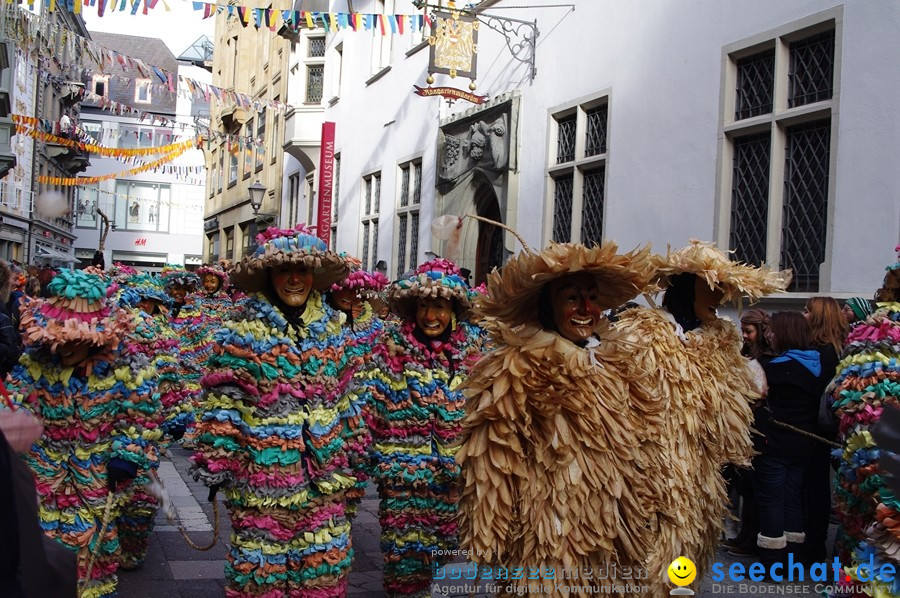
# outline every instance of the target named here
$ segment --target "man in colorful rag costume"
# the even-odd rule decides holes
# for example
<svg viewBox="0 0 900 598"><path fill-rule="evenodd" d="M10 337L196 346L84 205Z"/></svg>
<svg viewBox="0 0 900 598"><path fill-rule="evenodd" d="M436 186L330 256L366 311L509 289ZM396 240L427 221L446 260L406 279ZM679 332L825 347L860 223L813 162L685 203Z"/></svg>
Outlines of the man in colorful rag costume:
<svg viewBox="0 0 900 598"><path fill-rule="evenodd" d="M44 434L24 458L35 474L42 526L46 534L78 552L78 572L84 598L114 595L119 556L116 520L128 496L120 490L121 482L128 481L157 465L158 457L155 447L161 434L152 416L159 406L155 396L153 366L144 355L124 352L122 342L135 325L134 320L107 300L108 286L102 278L79 271L62 270L48 285L49 299L28 301L23 309L22 324L26 351L12 375L15 385L12 396L44 421Z"/></svg>
<svg viewBox="0 0 900 598"><path fill-rule="evenodd" d="M341 414L350 465L356 479L355 487L347 490L347 508L349 517L355 515L369 478L369 462L372 445L371 433L365 421L371 399L371 381L377 369L376 361L370 358L376 345L380 342L385 324L374 312L368 298L382 291L388 284L387 278L379 272L369 272L362 269L361 264L356 258L344 256L350 271L346 279L332 285L326 297L331 306L345 314L347 339L346 351L354 366L355 373L349 396L348 412Z"/></svg>
<svg viewBox="0 0 900 598"><path fill-rule="evenodd" d="M131 311L134 317L135 329L122 341L122 352L128 355L142 355L153 365L156 372L154 387L161 393L170 391L172 386L178 379L178 342L174 337L168 325L168 318L161 308L171 305L172 300L163 288L158 278L145 274L133 274L120 277L119 304L123 309ZM122 548L120 562L123 569L130 570L135 569L143 563L160 503L158 495L162 490L154 469L139 475L128 489L127 501L116 521L120 543ZM144 414L153 420L160 429L164 420L164 412L159 403L154 401L155 411Z"/></svg>
<svg viewBox="0 0 900 598"><path fill-rule="evenodd" d="M552 243L543 252L521 252L488 278L488 292L479 299L479 309L492 340L493 350L485 354L465 383L468 400L464 442L457 456L466 483L460 503L461 545L481 568L481 576L501 587L501 595L563 596L598 591L600 583L621 586L646 584L645 559L658 535L654 515L665 499L662 466L645 447L663 434L666 398L651 392L631 394L620 368L633 350L601 315L635 296L645 287L651 272L648 249L618 255L615 243L607 242L590 249L582 245ZM515 568L524 568L524 578L512 580Z"/></svg>
<svg viewBox="0 0 900 598"><path fill-rule="evenodd" d="M199 437L193 475L213 490L223 487L233 528L226 567L227 597L335 597L345 595L352 554L350 528L345 511L345 491L353 486L340 416L349 410L347 395L353 372L345 347L343 316L323 301L321 292L346 276L348 266L305 228L282 230L271 228L258 237L260 247L237 266L232 275L237 285L253 295L241 305L241 313L216 333L217 348L203 382L205 392L198 424Z"/></svg>
<svg viewBox="0 0 900 598"><path fill-rule="evenodd" d="M164 431L176 441L184 437L183 444L184 448L192 448L196 438L195 423L195 408L201 392L199 380L206 368L206 361L212 353L213 344L212 331L195 293L200 286L200 277L179 266L165 266L160 274L165 290L172 298L172 306L169 312L169 326L175 338L179 341L178 354L178 377L161 397L165 413Z"/></svg>
<svg viewBox="0 0 900 598"><path fill-rule="evenodd" d="M711 244L693 241L687 248L654 257L655 286L665 288L664 309L635 308L623 312L616 327L636 347L628 364L630 380L642 376L641 385L667 400L666 428L655 442L656 458L667 465L665 478L667 503L659 514L659 539L655 542L650 567L650 580L663 580L667 566L681 554L697 564L699 580L712 558L722 534L728 501L722 469L726 464L748 467L754 450L750 430L753 419L751 404L760 397L761 379L741 353L742 337L735 323L718 317L716 309L723 301L740 301L745 295L755 302L761 296L784 290L790 280L790 271L774 272L734 262ZM786 542L783 537L772 542Z"/></svg>
<svg viewBox="0 0 900 598"><path fill-rule="evenodd" d="M837 375L826 390L839 424L839 437L845 448L832 452L841 461L834 479L834 509L841 524L836 541L838 555L847 575L853 576L854 586L871 585L872 595L884 598L900 596L900 580L895 576L893 581L860 582L856 576L857 566L874 559L874 572L879 573L886 563L900 570L900 498L885 484L884 471L897 469L881 462L887 457L872 435L872 429L881 418L886 406L900 404L900 259L887 269L883 284L875 295L876 311L853 326L837 369Z"/></svg>
<svg viewBox="0 0 900 598"><path fill-rule="evenodd" d="M372 465L381 500L379 515L382 530L381 545L384 561L384 589L391 596L423 595L429 592L434 568L449 561L449 552L458 546L456 516L460 485L460 469L454 458L460 437L465 398L458 387L480 354L477 335L463 319L469 306L468 289L454 263L438 259L420 265L413 275L395 282L389 289L389 299L401 322L387 326L383 342L378 345L375 356L378 366L371 381L372 402L370 414L373 442Z"/></svg>

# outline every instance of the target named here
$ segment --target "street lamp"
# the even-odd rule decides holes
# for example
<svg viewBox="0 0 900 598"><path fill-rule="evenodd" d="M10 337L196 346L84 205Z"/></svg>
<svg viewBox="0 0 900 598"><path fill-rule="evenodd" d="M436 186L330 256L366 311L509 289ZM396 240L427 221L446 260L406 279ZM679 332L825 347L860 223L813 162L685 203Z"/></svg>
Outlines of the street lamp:
<svg viewBox="0 0 900 598"><path fill-rule="evenodd" d="M249 185L248 190L250 197L250 203L257 220L265 222L274 222L276 215L274 214L259 213L259 209L261 208L264 195L267 191L266 187L257 180L253 184Z"/></svg>

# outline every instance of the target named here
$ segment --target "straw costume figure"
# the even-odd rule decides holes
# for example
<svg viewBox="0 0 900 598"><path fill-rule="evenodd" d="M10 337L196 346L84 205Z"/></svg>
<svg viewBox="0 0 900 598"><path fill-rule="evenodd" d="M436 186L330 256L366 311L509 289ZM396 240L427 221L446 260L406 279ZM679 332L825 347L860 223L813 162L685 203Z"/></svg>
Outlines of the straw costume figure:
<svg viewBox="0 0 900 598"><path fill-rule="evenodd" d="M368 272L362 269L359 261L345 256L350 272L346 279L333 285L328 294L328 304L346 314L347 356L354 364L355 375L349 396L349 411L341 414L350 465L356 479L355 487L347 490L347 508L349 517L355 515L369 478L369 462L372 443L371 433L365 420L371 401L371 382L375 368L375 361L370 358L383 333L384 323L374 312L368 299L384 289L388 284L387 278L379 272Z"/></svg>
<svg viewBox="0 0 900 598"><path fill-rule="evenodd" d="M392 309L400 316L400 323L389 325L376 352L377 370L373 371L370 423L373 438L372 467L381 500L379 514L382 531L381 545L384 561L384 589L390 595L418 595L429 592L434 567L448 562L449 554L458 544L456 515L460 486L460 471L454 457L458 449L465 401L459 386L480 354L477 337L463 319L469 306L468 289L456 266L445 260L437 259L420 265L414 274L391 285L389 293Z"/></svg>
<svg viewBox="0 0 900 598"><path fill-rule="evenodd" d="M866 585L856 577L857 565L869 563L870 557L874 559L875 573L888 564L900 569L900 499L885 483L884 453L873 438L872 429L888 406L900 403L900 260L888 267L882 287L875 293L876 311L852 328L835 377L827 391L839 425L839 437L845 448L832 453L841 460L834 481L834 508L841 525L836 541L838 555L847 575L852 575L855 585ZM895 577L892 582L876 581L872 586L873 595L888 597L900 596L900 581Z"/></svg>
<svg viewBox="0 0 900 598"><path fill-rule="evenodd" d="M599 583L621 586L646 584L645 559L658 535L655 514L665 501L662 466L649 444L665 430L665 398L652 392L631 391L620 367L634 350L602 316L603 310L623 304L644 289L652 272L649 249L620 254L612 242L589 248L578 244L552 244L540 252L521 252L488 277L488 292L479 298L479 309L494 348L483 356L465 384L468 401L463 445L457 456L466 482L460 503L461 545L501 589L499 595L567 596L570 589L581 594L599 591ZM513 580L515 568L524 568L525 576ZM593 578L581 577L590 568Z"/></svg>
<svg viewBox="0 0 900 598"><path fill-rule="evenodd" d="M216 333L217 348L203 382L205 391L193 475L215 491L223 487L233 529L226 567L227 597L335 597L345 595L352 554L349 523L345 511L345 492L353 487L340 414L349 411L348 392L354 370L345 350L344 316L325 303L320 293L347 276L346 263L305 228L282 230L270 228L260 235L257 251L243 259L233 272L235 283L253 295L243 303L240 314Z"/></svg>
<svg viewBox="0 0 900 598"><path fill-rule="evenodd" d="M665 288L664 309L632 308L622 313L615 327L626 334L626 341L637 348L627 364L627 378L650 388L650 392L667 398L666 428L654 442L667 471L664 481L669 501L659 515L659 536L650 565L650 580L663 580L668 564L681 555L689 555L696 565L701 579L721 536L728 503L722 469L727 464L748 467L754 450L750 430L753 419L751 404L760 397L759 376L741 354L742 340L740 332L732 321L719 318L715 309L724 301L739 301L746 295L752 302L765 295L784 290L790 280L790 271L774 272L734 262L711 244L694 241L687 247L655 258L655 286Z"/></svg>
<svg viewBox="0 0 900 598"><path fill-rule="evenodd" d="M116 520L129 496L120 488L158 463L156 444L161 435L152 415L158 408L153 386L154 368L144 355L122 352L122 342L135 326L134 320L107 300L108 286L104 279L79 271L62 271L48 284L49 299L28 301L23 309L22 324L26 351L12 376L16 386L12 395L44 421L43 436L23 458L35 474L40 504L40 519L45 533L78 553L78 573L84 598L112 595L116 590L119 553Z"/></svg>

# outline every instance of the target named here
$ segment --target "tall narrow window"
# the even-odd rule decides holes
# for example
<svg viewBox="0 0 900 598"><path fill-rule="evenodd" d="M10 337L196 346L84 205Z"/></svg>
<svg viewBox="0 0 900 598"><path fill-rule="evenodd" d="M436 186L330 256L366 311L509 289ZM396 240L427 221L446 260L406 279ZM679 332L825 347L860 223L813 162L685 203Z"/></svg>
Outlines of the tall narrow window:
<svg viewBox="0 0 900 598"><path fill-rule="evenodd" d="M325 36L311 36L307 38L306 85L305 102L311 104L316 104L321 103L323 96L324 75L325 67L324 59L325 53Z"/></svg>
<svg viewBox="0 0 900 598"><path fill-rule="evenodd" d="M263 169L265 154L267 145L269 145L269 140L266 139L266 118L267 112L259 112L257 116L256 141L255 152L256 156L255 165L255 171L258 172Z"/></svg>
<svg viewBox="0 0 900 598"><path fill-rule="evenodd" d="M397 211L397 238L396 253L397 259L396 272L398 278L407 271L413 269L417 266L417 255L419 242L419 223L421 188L421 173L422 163L420 159L400 164L400 193Z"/></svg>
<svg viewBox="0 0 900 598"><path fill-rule="evenodd" d="M550 238L557 242L578 242L588 245L600 243L603 237L603 220L605 201L606 160L608 153L608 130L609 96L598 96L574 106L564 107L551 116L555 132L555 144L550 150L548 170L553 200L552 205L552 223L549 232Z"/></svg>
<svg viewBox="0 0 900 598"><path fill-rule="evenodd" d="M379 211L381 188L381 173L377 172L363 178L363 208L361 216L361 238L362 244L360 253L363 269L372 270L377 261Z"/></svg>
<svg viewBox="0 0 900 598"><path fill-rule="evenodd" d="M135 82L135 92L134 101L137 103L142 103L146 104L151 103L151 83L150 79L137 79Z"/></svg>
<svg viewBox="0 0 900 598"><path fill-rule="evenodd" d="M729 209L722 210L720 242L727 242L738 260L754 265L767 264L793 270L793 279L788 291L810 293L820 292L821 267L828 261L825 251L828 234L829 177L831 160L832 114L836 107L834 87L835 73L834 52L837 34L833 20L799 31L793 31L788 27L773 35L769 42L760 43L758 36L753 39L750 53L739 48L725 50L729 59L728 80L735 90L733 113L724 105L726 146L723 151L730 153L730 164L722 160L723 202ZM799 119L792 108L807 106Z"/></svg>

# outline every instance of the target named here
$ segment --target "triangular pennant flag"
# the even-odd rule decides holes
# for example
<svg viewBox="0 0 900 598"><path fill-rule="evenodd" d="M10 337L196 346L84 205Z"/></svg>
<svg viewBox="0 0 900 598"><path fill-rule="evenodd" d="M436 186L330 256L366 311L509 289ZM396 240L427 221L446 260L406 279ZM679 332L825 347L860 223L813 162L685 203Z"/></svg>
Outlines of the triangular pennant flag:
<svg viewBox="0 0 900 598"><path fill-rule="evenodd" d="M301 13L305 18L306 23L308 29L314 29L315 27L313 16L309 11L302 11Z"/></svg>
<svg viewBox="0 0 900 598"><path fill-rule="evenodd" d="M349 24L353 31L357 31L358 27L358 14L351 13L349 16Z"/></svg>
<svg viewBox="0 0 900 598"><path fill-rule="evenodd" d="M397 26L399 34L403 35L404 33L404 22L406 18L406 15L396 15L395 17L397 22Z"/></svg>
<svg viewBox="0 0 900 598"><path fill-rule="evenodd" d="M262 10L264 9L258 8L251 9L253 13L254 25L257 30L261 27L263 15Z"/></svg>
<svg viewBox="0 0 900 598"><path fill-rule="evenodd" d="M340 29L346 29L348 26L348 18L347 20L348 15L345 13L338 13L338 25Z"/></svg>
<svg viewBox="0 0 900 598"><path fill-rule="evenodd" d="M378 14L378 20L381 33L382 37L386 35L386 31L385 16L384 14Z"/></svg>
<svg viewBox="0 0 900 598"><path fill-rule="evenodd" d="M247 27L249 24L249 20L250 18L248 14L247 15L248 9L242 6L238 6L237 9L239 19L243 27Z"/></svg>
<svg viewBox="0 0 900 598"><path fill-rule="evenodd" d="M387 15L387 19L389 23L392 34L397 34L398 30L397 19L395 15Z"/></svg>

